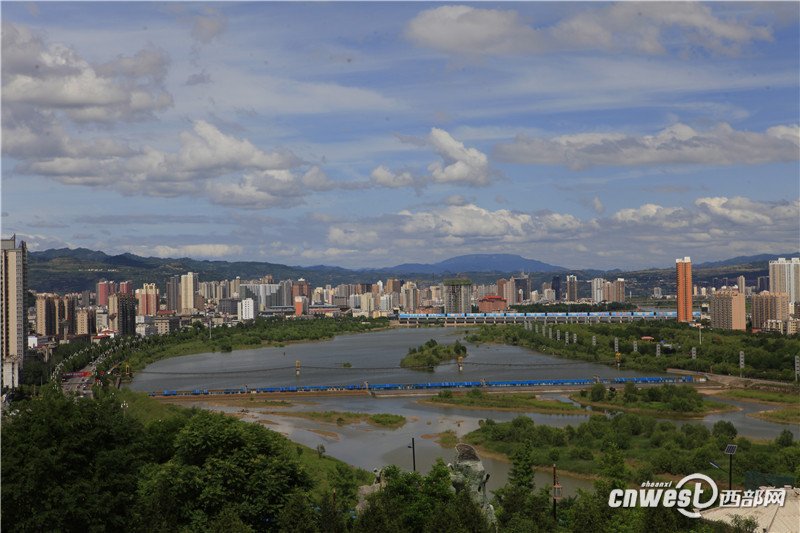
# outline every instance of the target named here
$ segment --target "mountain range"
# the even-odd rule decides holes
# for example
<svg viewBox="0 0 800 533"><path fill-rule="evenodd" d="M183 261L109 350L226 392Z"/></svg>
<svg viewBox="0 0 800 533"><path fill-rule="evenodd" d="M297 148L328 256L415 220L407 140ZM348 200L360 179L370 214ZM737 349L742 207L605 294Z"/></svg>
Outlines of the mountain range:
<svg viewBox="0 0 800 533"><path fill-rule="evenodd" d="M162 286L168 277L189 271L198 273L201 280L232 279L238 276L244 279L256 279L271 273L275 280L304 278L314 285L365 282L391 277L427 281L436 281L449 276L466 275L478 283L490 283L502 277L523 272L529 273L536 284L548 280L553 275L569 272L575 273L581 280L606 274L629 279L634 283L641 279L642 284L658 283L661 279L667 286L673 277L673 267L630 272L570 269L511 254L473 254L454 257L434 264L409 263L383 268L356 270L324 265L305 267L263 262L238 262L199 260L188 258L166 258L144 257L128 253L113 255L83 248L73 249L62 248L29 253L29 286L34 290L44 292L69 292L90 289L102 278L117 280L132 280L137 287L146 282L154 282ZM700 280L736 272L746 274L749 279L766 274L767 260L779 257L790 257L798 254L742 256L727 260L700 264L695 266L695 279Z"/></svg>

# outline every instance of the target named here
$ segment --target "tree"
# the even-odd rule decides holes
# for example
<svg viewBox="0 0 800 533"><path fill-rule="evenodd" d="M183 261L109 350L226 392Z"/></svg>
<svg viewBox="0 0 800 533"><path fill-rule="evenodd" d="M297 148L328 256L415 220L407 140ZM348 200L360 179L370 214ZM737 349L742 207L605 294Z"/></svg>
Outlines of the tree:
<svg viewBox="0 0 800 533"><path fill-rule="evenodd" d="M623 395L623 400L625 404L637 402L638 396L636 387L634 383L629 382L625 384Z"/></svg>
<svg viewBox="0 0 800 533"><path fill-rule="evenodd" d="M533 448L530 442L526 442L514 455L512 459L512 467L509 473L509 484L515 487L519 487L529 490L533 490L535 486L534 475L534 468L535 464L533 456Z"/></svg>
<svg viewBox="0 0 800 533"><path fill-rule="evenodd" d="M734 425L730 421L720 421L716 422L712 428L712 435L719 441L730 441L734 439L737 435L737 431Z"/></svg>
<svg viewBox="0 0 800 533"><path fill-rule="evenodd" d="M591 401L596 402L603 401L601 400L605 399L606 391L605 386L601 383L597 383L592 386L590 393L590 397Z"/></svg>
<svg viewBox="0 0 800 533"><path fill-rule="evenodd" d="M137 421L124 417L119 401L110 395L97 400L67 398L57 387L46 387L39 398L12 404L16 410L13 415L4 415L2 427L2 515L4 529L11 531L29 531L58 530L62 531L121 530L129 528L135 497L138 471L147 458L142 439L144 430Z"/></svg>
<svg viewBox="0 0 800 533"><path fill-rule="evenodd" d="M776 445L782 448L786 448L793 445L793 436L792 432L785 428L776 439L775 442Z"/></svg>
<svg viewBox="0 0 800 533"><path fill-rule="evenodd" d="M173 457L165 463L148 465L143 471L138 486L138 508L143 530L204 529L223 512L233 513L249 526L259 529L266 523L274 523L292 493L311 488L310 480L281 436L265 428L252 424L243 424L236 420L217 413L199 412L182 428L175 439Z"/></svg>

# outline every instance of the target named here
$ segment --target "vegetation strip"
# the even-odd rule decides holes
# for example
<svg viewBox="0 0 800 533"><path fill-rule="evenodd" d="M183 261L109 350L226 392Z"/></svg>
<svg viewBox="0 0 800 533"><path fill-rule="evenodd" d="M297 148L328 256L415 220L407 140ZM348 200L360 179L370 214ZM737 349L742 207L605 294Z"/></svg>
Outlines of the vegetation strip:
<svg viewBox="0 0 800 533"><path fill-rule="evenodd" d="M270 411L269 414L291 417L302 418L340 425L355 424L365 422L376 426L394 429L403 426L406 422L406 418L400 415L383 413L377 414L331 411Z"/></svg>
<svg viewBox="0 0 800 533"><path fill-rule="evenodd" d="M582 405L590 406L609 410L622 411L680 418L700 418L712 413L738 410L735 406L709 400L694 388L688 385L678 386L669 384L642 388L638 388L632 383L626 383L622 392L612 387L606 388L603 384L597 383L590 389L582 389L579 393L573 394L569 397Z"/></svg>
<svg viewBox="0 0 800 533"><path fill-rule="evenodd" d="M461 407L471 409L488 409L518 411L527 411L549 413L557 413L580 414L582 409L576 405L556 400L541 400L534 394L486 393L476 388L464 393L455 394L451 391L446 390L433 397L420 401L420 403L431 403L448 406Z"/></svg>
<svg viewBox="0 0 800 533"><path fill-rule="evenodd" d="M546 354L617 366L618 361L621 368L652 372L664 372L669 368L737 376L741 373L744 377L789 382L794 381L794 355L800 352L800 338L764 334L754 335L741 332L717 330L704 330L701 344L697 329L685 324L670 322L652 322L639 321L630 323L568 324L532 324L528 330L522 325L504 325L482 326L466 337L470 343L490 342L524 347ZM739 351L745 352L745 368L739 369ZM565 342L566 334L570 335L570 344ZM572 335L577 335L577 342L572 342ZM616 356L615 343L618 349L619 361Z"/></svg>

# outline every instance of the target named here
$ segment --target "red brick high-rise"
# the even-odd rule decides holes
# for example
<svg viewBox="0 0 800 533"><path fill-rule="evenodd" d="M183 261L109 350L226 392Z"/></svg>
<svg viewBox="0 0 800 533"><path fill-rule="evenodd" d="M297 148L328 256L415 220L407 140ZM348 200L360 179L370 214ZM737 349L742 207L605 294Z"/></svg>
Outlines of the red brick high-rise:
<svg viewBox="0 0 800 533"><path fill-rule="evenodd" d="M693 320L692 311L692 273L690 256L682 259L676 259L677 304L677 318L678 322L690 322Z"/></svg>

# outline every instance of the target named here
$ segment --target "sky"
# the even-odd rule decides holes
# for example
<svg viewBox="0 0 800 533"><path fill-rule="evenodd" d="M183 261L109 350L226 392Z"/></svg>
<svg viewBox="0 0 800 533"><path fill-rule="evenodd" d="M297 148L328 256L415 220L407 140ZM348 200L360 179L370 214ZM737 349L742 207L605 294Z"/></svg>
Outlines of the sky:
<svg viewBox="0 0 800 533"><path fill-rule="evenodd" d="M263 261L296 265L335 265L356 268L436 261L467 253L513 253L569 268L626 269L664 267L687 255L700 262L753 254L792 252L800 246L800 3L673 3L188 3L2 2L2 233L27 240L30 250L67 247L151 256Z"/></svg>

